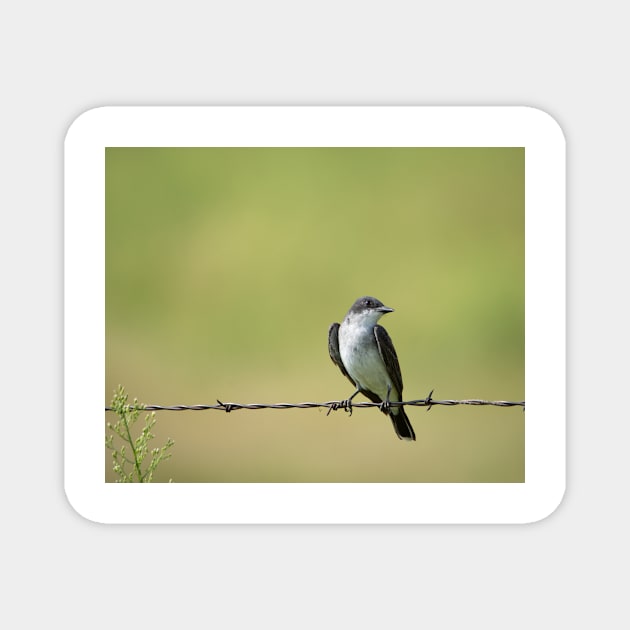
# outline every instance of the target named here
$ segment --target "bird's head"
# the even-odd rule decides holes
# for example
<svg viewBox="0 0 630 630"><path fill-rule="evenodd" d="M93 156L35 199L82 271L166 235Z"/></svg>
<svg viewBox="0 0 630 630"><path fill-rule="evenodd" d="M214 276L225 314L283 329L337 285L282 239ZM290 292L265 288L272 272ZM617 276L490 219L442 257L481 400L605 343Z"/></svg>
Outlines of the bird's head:
<svg viewBox="0 0 630 630"><path fill-rule="evenodd" d="M357 320L374 326L383 315L394 311L394 309L386 306L379 300L370 296L364 296L357 299L351 307L346 316L349 319Z"/></svg>

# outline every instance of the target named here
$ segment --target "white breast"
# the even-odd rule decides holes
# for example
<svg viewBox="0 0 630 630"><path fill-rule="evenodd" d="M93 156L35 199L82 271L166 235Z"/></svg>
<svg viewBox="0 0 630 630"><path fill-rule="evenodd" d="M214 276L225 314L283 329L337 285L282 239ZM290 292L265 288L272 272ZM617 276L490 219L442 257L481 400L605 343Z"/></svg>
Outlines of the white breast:
<svg viewBox="0 0 630 630"><path fill-rule="evenodd" d="M392 388L392 383L388 375L383 361L379 353L372 327L367 328L356 325L352 322L344 321L339 330L339 347L341 358L346 369L353 380L357 381L360 387L373 392L384 400L387 396L388 386ZM393 390L390 399L396 400L397 394Z"/></svg>

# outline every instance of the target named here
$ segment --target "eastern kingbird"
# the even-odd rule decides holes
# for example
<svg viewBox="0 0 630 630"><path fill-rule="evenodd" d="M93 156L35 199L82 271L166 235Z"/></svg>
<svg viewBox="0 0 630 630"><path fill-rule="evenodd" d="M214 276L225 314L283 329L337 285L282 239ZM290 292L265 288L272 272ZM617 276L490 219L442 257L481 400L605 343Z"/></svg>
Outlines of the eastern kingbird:
<svg viewBox="0 0 630 630"><path fill-rule="evenodd" d="M334 323L329 327L328 341L329 353L332 360L357 389L344 403L351 408L351 401L358 393L362 393L373 402L381 404L381 411L391 418L395 432L400 439L415 440L415 433L403 407L399 406L390 407L389 403L402 401L403 383L398 359L391 338L385 329L376 323L382 316L395 310L386 306L374 297L365 296L356 300L349 310L341 324Z"/></svg>

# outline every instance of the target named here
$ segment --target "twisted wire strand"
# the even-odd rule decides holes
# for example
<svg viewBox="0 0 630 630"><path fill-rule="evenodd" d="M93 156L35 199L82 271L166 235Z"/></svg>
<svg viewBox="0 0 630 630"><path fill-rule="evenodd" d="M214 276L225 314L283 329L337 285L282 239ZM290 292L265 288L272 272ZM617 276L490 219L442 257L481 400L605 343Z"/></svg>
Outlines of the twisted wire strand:
<svg viewBox="0 0 630 630"><path fill-rule="evenodd" d="M241 403L229 402L225 403L217 400L217 404L211 405L204 404L192 405L143 405L139 407L147 411L187 411L218 410L226 412L243 409L255 410L260 409L291 409L328 408L329 412L340 409L351 410L356 408L375 407L382 407L381 403L367 402L359 402L348 404L348 401L309 402L293 403L276 403L272 404L258 403ZM481 406L513 407L518 406L525 408L525 401L492 401L480 399L452 400L454 399L436 400L429 397L421 399L388 403L390 407L408 406L425 407L429 410L433 406L439 405L448 406L466 405ZM105 411L113 411L112 407L105 407ZM134 409L134 405L130 405L129 409Z"/></svg>

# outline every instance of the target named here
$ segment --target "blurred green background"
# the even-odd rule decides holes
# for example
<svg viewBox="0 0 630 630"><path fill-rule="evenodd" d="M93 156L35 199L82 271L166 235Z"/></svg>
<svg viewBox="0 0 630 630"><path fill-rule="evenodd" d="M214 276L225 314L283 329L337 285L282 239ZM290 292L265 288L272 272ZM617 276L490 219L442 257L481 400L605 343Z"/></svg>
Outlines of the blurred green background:
<svg viewBox="0 0 630 630"><path fill-rule="evenodd" d="M106 153L106 404L119 384L140 401L149 404L192 404L323 401L347 398L354 390L327 355L327 333L330 322L340 321L356 297L371 294L396 310L382 319L397 348L407 399L424 397L435 388L434 398L524 400L524 148L107 148ZM294 410L158 412L155 446L173 437L172 459L158 467L155 481L199 482L524 482L524 415L522 408L441 407L408 409L418 442L399 442L388 418L375 409L356 409L351 417L344 411ZM111 454L106 452L106 479L111 482Z"/></svg>

